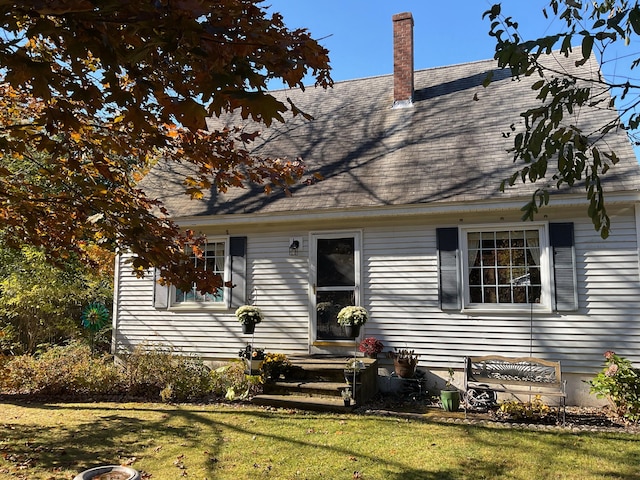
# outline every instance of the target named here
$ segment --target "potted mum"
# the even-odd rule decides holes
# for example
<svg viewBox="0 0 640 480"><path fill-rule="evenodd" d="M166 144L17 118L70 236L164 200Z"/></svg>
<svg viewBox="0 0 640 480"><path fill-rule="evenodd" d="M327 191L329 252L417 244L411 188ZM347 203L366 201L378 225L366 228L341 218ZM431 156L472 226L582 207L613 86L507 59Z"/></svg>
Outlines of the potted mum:
<svg viewBox="0 0 640 480"><path fill-rule="evenodd" d="M255 325L262 321L262 312L258 307L250 305L245 305L238 308L235 312L236 317L243 327L243 333L248 334L253 334L255 330Z"/></svg>
<svg viewBox="0 0 640 480"><path fill-rule="evenodd" d="M359 336L360 327L366 323L368 319L368 312L364 307L358 306L346 306L340 310L337 316L338 324L344 328L346 337L353 338Z"/></svg>
<svg viewBox="0 0 640 480"><path fill-rule="evenodd" d="M372 358L377 358L377 355L383 350L384 346L382 342L374 337L367 337L360 343L358 348L360 352L363 352L367 357Z"/></svg>

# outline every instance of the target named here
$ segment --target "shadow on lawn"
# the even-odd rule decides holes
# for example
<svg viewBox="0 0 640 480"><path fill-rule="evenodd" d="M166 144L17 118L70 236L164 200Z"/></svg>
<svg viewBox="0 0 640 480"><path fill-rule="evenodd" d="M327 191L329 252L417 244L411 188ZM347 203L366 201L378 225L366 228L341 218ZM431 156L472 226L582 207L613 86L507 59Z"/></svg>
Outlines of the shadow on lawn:
<svg viewBox="0 0 640 480"><path fill-rule="evenodd" d="M252 426L255 419L262 418L281 423L292 423L293 431L302 429L309 422L327 423L326 416L307 412L303 415L293 416L290 412L245 409L230 405L213 410L192 405L178 406L147 404L75 404L71 405L15 404L26 409L31 407L61 417L55 426L28 425L19 429L7 419L0 437L1 452L7 462L27 468L35 466L46 471L65 470L79 471L101 464L125 463L130 456L144 454L153 457L158 438L178 442L186 448L204 449L212 460L220 454L220 446L224 441L223 436L231 432L257 436L273 442L282 442L285 448L314 451L320 448L332 455L347 457L357 455L360 461L353 464L353 471L368 464L385 465L390 480L452 480L470 475L476 478L494 478L508 475L511 465L499 455L488 460L480 455L473 457L466 455L458 459L455 467L409 468L406 463L380 454L356 452L348 447L318 444L318 437L297 437L265 432ZM567 432L519 432L518 436L525 442L521 445L512 444L513 432L477 425L446 425L452 430L450 438L438 440L431 451L428 440L417 438L414 447L423 460L417 463L428 465L432 454L449 446L452 438L467 438L500 452L507 448L535 448L535 456L543 459L570 448L580 455L599 456L614 464L621 461L623 465L640 462L640 452L633 459L621 458L622 453L613 447L602 451L602 443L590 441L589 434ZM214 479L219 465L212 461L204 466L208 478ZM158 456L170 464L175 460L168 452L158 452ZM93 419L76 423L79 412ZM639 477L627 476L622 469L615 478L628 479ZM232 418L225 416L225 421L215 421L215 415L231 414ZM357 442L367 442L367 436L353 438ZM534 436L538 439L537 443L525 443ZM398 418L382 417L397 424ZM609 438L615 441L617 436L610 433ZM634 440L618 437L623 442ZM209 440L203 445L203 435ZM365 471L362 478L368 478Z"/></svg>

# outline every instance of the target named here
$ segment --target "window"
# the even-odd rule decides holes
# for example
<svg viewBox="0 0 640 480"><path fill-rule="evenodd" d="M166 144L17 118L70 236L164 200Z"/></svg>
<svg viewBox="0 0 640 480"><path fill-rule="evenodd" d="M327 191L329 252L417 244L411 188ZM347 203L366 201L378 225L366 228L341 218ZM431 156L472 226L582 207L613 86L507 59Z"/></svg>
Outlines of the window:
<svg viewBox="0 0 640 480"><path fill-rule="evenodd" d="M561 311L575 311L578 307L577 284L575 268L575 253L573 237L573 223L529 223L525 225L502 226L497 227L487 226L456 228L436 228L439 276L439 297L442 310L459 310L463 309L527 311L531 308Z"/></svg>
<svg viewBox="0 0 640 480"><path fill-rule="evenodd" d="M533 229L486 231L466 231L467 259L466 271L468 282L468 296L470 304L519 304L540 303L542 291L540 229Z"/></svg>
<svg viewBox="0 0 640 480"><path fill-rule="evenodd" d="M229 280L234 287L224 287L215 295L202 296L194 288L186 293L168 285L161 285L157 280L158 270L154 271L153 307L157 309L166 309L172 306L194 308L207 307L212 306L218 308L225 307L230 309L235 308L247 303L246 292L246 271L247 237L241 236L233 236L226 239L221 239L210 241L204 250L204 257L200 260L194 255L191 259L195 262L205 262L205 267L221 274L224 280Z"/></svg>
<svg viewBox="0 0 640 480"><path fill-rule="evenodd" d="M191 257L196 266L204 265L205 270L212 271L220 276L224 279L228 278L228 274L226 270L228 264L227 253L227 241L209 241L202 249L202 258L198 258L194 253ZM196 303L212 305L225 303L225 294L226 288L221 288L214 294L201 294L194 285L191 290L185 291L176 288L174 304L179 305L190 303Z"/></svg>

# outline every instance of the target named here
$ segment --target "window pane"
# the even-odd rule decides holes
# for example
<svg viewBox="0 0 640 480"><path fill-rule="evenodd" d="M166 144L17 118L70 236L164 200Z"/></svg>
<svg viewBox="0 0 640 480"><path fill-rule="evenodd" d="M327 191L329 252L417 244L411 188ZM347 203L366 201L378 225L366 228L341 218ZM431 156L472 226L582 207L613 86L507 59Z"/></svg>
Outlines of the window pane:
<svg viewBox="0 0 640 480"><path fill-rule="evenodd" d="M527 288L525 287L514 287L513 291L514 293L514 303L528 303L527 298Z"/></svg>
<svg viewBox="0 0 640 480"><path fill-rule="evenodd" d="M499 268L498 271L498 283L502 285L507 285L511 283L511 269L509 268Z"/></svg>
<svg viewBox="0 0 640 480"><path fill-rule="evenodd" d="M485 266L492 266L496 265L495 254L495 250L491 249L493 250L483 250L482 255L482 265Z"/></svg>
<svg viewBox="0 0 640 480"><path fill-rule="evenodd" d="M317 338L326 340L343 339L347 338L342 328L337 321L337 314L344 306L353 305L355 300L353 291L326 291L324 292L318 292L316 297L317 323Z"/></svg>
<svg viewBox="0 0 640 480"><path fill-rule="evenodd" d="M481 280L481 269L479 268L474 268L470 269L469 281L469 285L472 286L478 286L482 285Z"/></svg>
<svg viewBox="0 0 640 480"><path fill-rule="evenodd" d="M520 303L539 302L542 289L540 267L540 242L538 229L504 230L493 232L468 232L467 237L467 259L469 276L468 281L470 303L506 303L513 304Z"/></svg>
<svg viewBox="0 0 640 480"><path fill-rule="evenodd" d="M484 269L482 279L483 277L483 284L486 285L494 285L496 282L495 274L495 270L493 269Z"/></svg>
<svg viewBox="0 0 640 480"><path fill-rule="evenodd" d="M225 268L225 242L210 242L202 248L202 258L198 258L194 253L191 258L195 265L204 267L205 270L213 272L223 277ZM205 303L224 302L224 289L220 289L214 294L202 294L196 290L195 285L190 291L186 292L176 288L176 303L192 302Z"/></svg>
<svg viewBox="0 0 640 480"><path fill-rule="evenodd" d="M319 239L317 243L318 273L318 286L322 287L329 286L355 286L354 237L349 238L329 239Z"/></svg>
<svg viewBox="0 0 640 480"><path fill-rule="evenodd" d="M498 288L498 303L511 303L511 288L509 287L502 287Z"/></svg>
<svg viewBox="0 0 640 480"><path fill-rule="evenodd" d="M497 299L495 289L493 288L485 288L483 289L484 295L484 300L483 298L484 303L497 303Z"/></svg>
<svg viewBox="0 0 640 480"><path fill-rule="evenodd" d="M540 249L537 247L530 247L527 249L527 253L526 260L528 265L539 265L540 253Z"/></svg>
<svg viewBox="0 0 640 480"><path fill-rule="evenodd" d="M472 287L474 286L470 287L470 301L473 303L483 303L482 291L482 287Z"/></svg>

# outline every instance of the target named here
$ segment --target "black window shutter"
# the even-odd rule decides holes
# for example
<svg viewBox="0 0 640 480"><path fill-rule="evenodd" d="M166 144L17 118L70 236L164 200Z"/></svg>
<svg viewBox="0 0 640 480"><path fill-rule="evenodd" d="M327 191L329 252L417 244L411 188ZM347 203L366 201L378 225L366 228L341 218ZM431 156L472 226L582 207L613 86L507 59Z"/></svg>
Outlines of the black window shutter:
<svg viewBox="0 0 640 480"><path fill-rule="evenodd" d="M169 301L170 285L161 285L158 281L159 277L160 277L158 269L154 269L153 279L154 283L153 304L154 308L159 309L167 309L169 306Z"/></svg>
<svg viewBox="0 0 640 480"><path fill-rule="evenodd" d="M555 290L555 310L560 311L574 311L578 309L577 281L575 263L574 230L573 223L549 223L549 229L550 243L553 255L554 276Z"/></svg>
<svg viewBox="0 0 640 480"><path fill-rule="evenodd" d="M246 259L247 237L230 237L229 242L231 265L231 282L233 287L229 296L230 307L237 307L246 304Z"/></svg>
<svg viewBox="0 0 640 480"><path fill-rule="evenodd" d="M461 310L461 296L460 279L459 256L458 229L454 227L452 228L437 228L436 231L439 271L439 294L440 306L442 310Z"/></svg>

